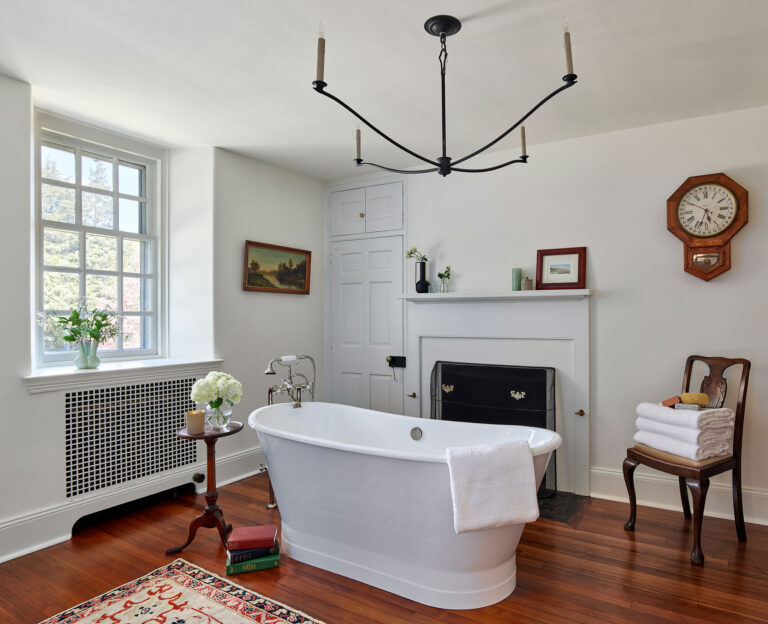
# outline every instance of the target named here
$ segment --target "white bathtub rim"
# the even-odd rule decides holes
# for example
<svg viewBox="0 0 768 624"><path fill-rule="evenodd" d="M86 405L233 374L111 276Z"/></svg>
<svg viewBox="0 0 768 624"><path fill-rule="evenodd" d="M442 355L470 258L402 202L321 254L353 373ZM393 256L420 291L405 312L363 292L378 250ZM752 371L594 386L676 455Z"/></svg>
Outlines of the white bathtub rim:
<svg viewBox="0 0 768 624"><path fill-rule="evenodd" d="M516 562L516 551L511 560L513 571L509 576L496 584L479 590L467 591L447 591L406 580L384 572L303 546L299 546L281 533L283 548L288 556L296 560L378 588L425 605L437 608L463 610L483 608L497 603L508 597L515 590L517 569Z"/></svg>
<svg viewBox="0 0 768 624"><path fill-rule="evenodd" d="M421 452L413 453L363 445L340 442L324 438L319 438L268 426L259 421L259 416L262 411L271 410L287 404L276 404L271 406L265 406L252 411L248 419L249 426L256 431L282 438L324 447L347 451L400 459L438 463L447 463L447 458L444 453L432 454ZM549 434L550 439L530 448L533 456L542 455L556 450L562 444L562 438L558 432L539 428ZM393 414L360 408L353 408L360 411L373 413L396 419L407 419L413 421L414 425L425 422L423 418ZM511 427L523 429L533 429L535 428L511 425L480 425L492 427L496 426ZM340 404L316 402L312 406L324 406L333 407ZM454 425L478 426L478 423L464 423L450 421Z"/></svg>

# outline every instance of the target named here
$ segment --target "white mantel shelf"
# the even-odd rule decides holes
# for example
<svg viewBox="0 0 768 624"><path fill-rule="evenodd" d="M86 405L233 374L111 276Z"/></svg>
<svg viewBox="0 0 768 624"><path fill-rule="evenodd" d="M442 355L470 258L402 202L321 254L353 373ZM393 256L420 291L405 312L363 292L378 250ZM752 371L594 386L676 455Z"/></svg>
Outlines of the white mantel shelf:
<svg viewBox="0 0 768 624"><path fill-rule="evenodd" d="M410 302L445 302L468 301L474 302L483 301L507 301L533 299L554 299L577 300L589 297L591 293L589 289L560 289L562 290L522 291L517 291L490 293L479 292L475 293L470 292L464 293L460 292L413 294L399 296L399 298Z"/></svg>

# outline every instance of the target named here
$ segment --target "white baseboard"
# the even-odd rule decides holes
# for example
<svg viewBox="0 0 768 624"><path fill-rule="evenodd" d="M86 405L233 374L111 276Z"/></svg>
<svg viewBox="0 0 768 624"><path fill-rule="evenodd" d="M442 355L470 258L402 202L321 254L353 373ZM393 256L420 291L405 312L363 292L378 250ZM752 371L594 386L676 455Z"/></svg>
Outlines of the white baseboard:
<svg viewBox="0 0 768 624"><path fill-rule="evenodd" d="M192 475L197 472L207 473L205 461L200 461L177 470L98 492L4 520L0 524L0 563L70 539L72 527L76 521L84 516L191 482ZM258 467L264 460L260 447L216 457L217 487L259 473ZM197 487L205 492L206 486L205 482Z"/></svg>
<svg viewBox="0 0 768 624"><path fill-rule="evenodd" d="M652 471L639 466L635 472L634 479L638 505L643 505L666 509L682 511L677 477L656 471ZM622 469L593 467L590 470L590 493L592 497L625 502L629 502ZM734 519L730 471L710 483L705 506L705 515L719 518ZM742 487L745 521L757 524L768 525L768 490ZM640 511L638 511L638 523L642 520Z"/></svg>

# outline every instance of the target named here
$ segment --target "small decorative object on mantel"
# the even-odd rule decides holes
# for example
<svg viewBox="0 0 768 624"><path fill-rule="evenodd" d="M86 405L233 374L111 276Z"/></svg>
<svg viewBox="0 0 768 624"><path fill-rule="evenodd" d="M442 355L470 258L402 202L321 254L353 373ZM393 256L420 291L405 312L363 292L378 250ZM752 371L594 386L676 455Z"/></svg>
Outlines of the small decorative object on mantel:
<svg viewBox="0 0 768 624"><path fill-rule="evenodd" d="M99 345L116 338L121 331L119 321L120 315L109 310L87 309L85 302L81 301L77 309L72 310L70 316L60 316L53 321L55 329L65 332L61 339L66 342L76 344L78 348L78 353L73 363L77 369L97 369L101 361L97 354ZM39 316L39 324L45 328L47 323L52 320L42 312Z"/></svg>
<svg viewBox="0 0 768 624"><path fill-rule="evenodd" d="M440 287L440 293L447 293L449 284L448 284L451 278L451 268L449 264L442 272L437 273L437 277L441 280Z"/></svg>
<svg viewBox="0 0 768 624"><path fill-rule="evenodd" d="M724 173L689 177L667 200L667 229L684 243L684 270L700 279L708 281L730 269L730 240L748 221L748 192Z"/></svg>
<svg viewBox="0 0 768 624"><path fill-rule="evenodd" d="M243 290L248 291L268 292L292 294L310 294L311 251L252 241L246 241L243 280Z"/></svg>
<svg viewBox="0 0 768 624"><path fill-rule="evenodd" d="M190 394L191 399L204 407L207 421L212 429L224 429L230 421L233 406L241 401L242 395L242 384L229 374L218 371L211 371L202 379L197 380L192 387Z"/></svg>
<svg viewBox="0 0 768 624"><path fill-rule="evenodd" d="M416 276L415 289L418 294L428 293L430 284L426 279L426 265L428 258L423 254L418 251L416 247L411 247L406 253L406 259L412 258L416 260L415 266L416 270Z"/></svg>
<svg viewBox="0 0 768 624"><path fill-rule="evenodd" d="M522 273L522 268L512 268L512 291L521 291Z"/></svg>
<svg viewBox="0 0 768 624"><path fill-rule="evenodd" d="M537 267L536 290L559 289L585 289L586 247L578 247L576 248L566 248L543 250L537 250Z"/></svg>
<svg viewBox="0 0 768 624"><path fill-rule="evenodd" d="M532 291L533 289L533 282L532 278L528 277L526 277L521 280L521 289L524 291Z"/></svg>

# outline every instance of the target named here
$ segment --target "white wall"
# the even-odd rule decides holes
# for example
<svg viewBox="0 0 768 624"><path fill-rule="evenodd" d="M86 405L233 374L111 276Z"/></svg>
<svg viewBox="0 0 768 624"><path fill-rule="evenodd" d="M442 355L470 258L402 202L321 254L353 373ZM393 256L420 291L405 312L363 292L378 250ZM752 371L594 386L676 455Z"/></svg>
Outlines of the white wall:
<svg viewBox="0 0 768 624"><path fill-rule="evenodd" d="M169 308L172 314L169 324L169 356L176 358L210 358L214 353L213 334L213 322L214 192L214 148L203 148L174 150L170 152L169 193L170 212L169 219L169 259L168 276Z"/></svg>
<svg viewBox="0 0 768 624"><path fill-rule="evenodd" d="M452 266L452 289L460 291L510 291L510 268L520 266L535 279L536 249L587 246L587 286L596 291L591 300L591 486L593 495L624 499L626 494L620 467L634 432L634 405L643 400L660 400L679 392L685 358L688 354L743 356L753 361L744 439L745 511L748 519L768 523L768 421L760 408L768 403L768 288L765 203L768 192L768 155L762 138L768 136L768 107L748 110L529 147L530 162L493 173L409 176L408 181L408 246L416 246L429 257L432 276L448 263ZM750 192L750 222L732 241L732 270L707 283L683 272L683 244L666 230L666 200L688 176L724 171ZM637 469L639 501L680 508L676 481L648 478L653 472ZM731 517L730 473L714 479L707 506L708 512ZM515 157L516 149L471 161L476 166L495 164Z"/></svg>
<svg viewBox="0 0 768 624"><path fill-rule="evenodd" d="M217 148L214 157L215 182L214 187L215 221L214 234L214 322L216 355L224 359L224 370L232 374L243 383L244 397L233 413L233 418L243 420L254 409L266 404L267 389L277 378L262 374L271 358L289 354L310 354L318 362L318 380L322 380L322 327L324 281L324 239L323 186L320 182ZM310 295L299 295L242 291L245 240L263 242L310 250L312 254ZM258 445L257 433L247 428L238 435L223 439L220 444L223 450L244 449ZM323 396L320 386L317 399Z"/></svg>

